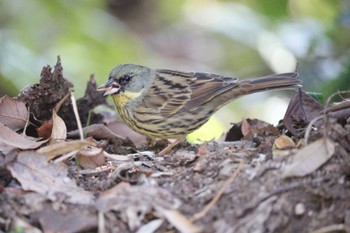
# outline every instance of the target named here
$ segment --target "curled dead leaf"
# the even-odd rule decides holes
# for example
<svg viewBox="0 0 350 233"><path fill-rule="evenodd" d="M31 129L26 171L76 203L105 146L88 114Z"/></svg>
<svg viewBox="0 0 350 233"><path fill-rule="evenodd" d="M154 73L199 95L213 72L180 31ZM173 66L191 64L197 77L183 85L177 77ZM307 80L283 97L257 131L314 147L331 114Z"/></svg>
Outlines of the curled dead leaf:
<svg viewBox="0 0 350 233"><path fill-rule="evenodd" d="M332 157L335 151L335 143L328 138L321 138L304 147L297 152L292 158L293 160L291 164L287 164L282 173L283 178L292 177L299 176L299 177L307 175L311 173L317 169L321 166Z"/></svg>
<svg viewBox="0 0 350 233"><path fill-rule="evenodd" d="M7 127L1 123L0 124L0 151L5 152L6 155L6 151L8 151L14 148L17 148L25 150L29 149L33 149L37 148L43 144L47 142L47 140L38 141L38 139L31 138L21 134L19 134Z"/></svg>
<svg viewBox="0 0 350 233"><path fill-rule="evenodd" d="M8 96L4 96L0 98L0 122L4 125L15 131L22 129L25 125L28 118L29 113L24 103L18 100L12 98Z"/></svg>

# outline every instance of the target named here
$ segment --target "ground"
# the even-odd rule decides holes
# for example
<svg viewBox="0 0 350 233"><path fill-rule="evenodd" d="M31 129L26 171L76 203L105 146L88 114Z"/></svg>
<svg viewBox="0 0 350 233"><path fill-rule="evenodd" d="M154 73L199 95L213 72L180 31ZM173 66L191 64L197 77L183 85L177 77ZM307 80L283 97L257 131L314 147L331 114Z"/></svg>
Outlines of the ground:
<svg viewBox="0 0 350 233"><path fill-rule="evenodd" d="M47 138L46 141L34 142L10 129L9 123L3 123L4 116L11 115L3 112L5 100L0 101L0 216L0 232L197 232L350 232L350 134L349 101L344 100L340 105L331 104L324 106L318 103L300 89L291 101L285 117L279 126L275 127L259 120L246 119L234 125L224 141L213 141L195 145L184 142L168 154L161 156L157 154L166 142L160 142L154 147L145 146L143 139L128 131L128 139L118 134L125 129L122 123L112 123L106 111L90 113L98 105L107 105L104 98L95 91L96 85L91 77L85 96L77 101L79 115L83 125L93 125L85 129L84 136L91 138L80 140L78 131L71 132L78 127L70 104L75 100L60 101L70 92L71 84L63 78L61 64L59 60L53 72L49 66L44 68L40 83L22 92L17 100L22 101L31 113L30 124L23 117L27 136ZM20 104L10 102L11 107L20 108ZM308 126L310 121L318 117L317 121L312 122L313 128ZM67 135L64 124L69 136L62 141L62 135ZM63 103L60 108L56 108L59 101ZM38 131L39 125L45 129Z"/></svg>

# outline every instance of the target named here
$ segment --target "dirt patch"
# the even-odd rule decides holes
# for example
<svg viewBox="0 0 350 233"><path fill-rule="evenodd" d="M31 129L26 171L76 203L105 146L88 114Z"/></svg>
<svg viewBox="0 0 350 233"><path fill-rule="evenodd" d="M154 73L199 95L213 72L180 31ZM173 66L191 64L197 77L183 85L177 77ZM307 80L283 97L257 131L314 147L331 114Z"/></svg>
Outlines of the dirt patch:
<svg viewBox="0 0 350 233"><path fill-rule="evenodd" d="M57 141L52 145L33 143L32 148L19 150L8 135L3 135L6 125L0 127L0 223L0 232L17 231L24 232L38 230L45 232L95 232L104 230L108 232L337 232L350 232L350 204L350 135L349 100L340 104L323 106L313 101L306 93L299 91L293 99L283 121L277 128L262 121L246 119L234 125L227 136L225 142L210 142L200 145L180 144L170 155L158 156L157 152L165 145L159 145L155 148L144 146L140 148L134 145L132 135L121 127L114 128L108 127L111 117L102 112L95 111L95 107L102 104L108 107L103 96L96 92L96 85L91 78L85 96L77 102L79 114L84 125L95 125L85 131L91 139L78 140L79 132L71 133L77 126L71 103L67 100L58 112L68 130L68 137ZM36 129L46 120L51 119L53 110L59 101L70 92L71 84L64 80L59 59L52 73L50 66L43 69L41 82L22 92L19 99L29 107L28 120L34 122L24 133L36 137ZM85 156L102 156L103 164L85 164L84 160L75 159L74 155ZM52 141L52 134L57 135L53 126L47 140ZM68 159L59 159L68 154ZM94 124L105 122L104 126Z"/></svg>

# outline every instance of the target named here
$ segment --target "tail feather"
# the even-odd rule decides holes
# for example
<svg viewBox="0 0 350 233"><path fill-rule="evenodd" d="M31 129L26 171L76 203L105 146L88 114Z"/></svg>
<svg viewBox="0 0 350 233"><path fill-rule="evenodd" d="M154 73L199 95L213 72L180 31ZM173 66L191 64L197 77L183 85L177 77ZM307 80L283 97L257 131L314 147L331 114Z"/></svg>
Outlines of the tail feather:
<svg viewBox="0 0 350 233"><path fill-rule="evenodd" d="M249 94L258 92L263 91L275 89L285 89L292 88L301 87L301 80L298 79L299 77L298 73L294 72L290 72L292 73L284 73L266 76L265 77L257 78L249 80L245 80L241 81L239 87L240 87L240 91L244 92L245 94Z"/></svg>

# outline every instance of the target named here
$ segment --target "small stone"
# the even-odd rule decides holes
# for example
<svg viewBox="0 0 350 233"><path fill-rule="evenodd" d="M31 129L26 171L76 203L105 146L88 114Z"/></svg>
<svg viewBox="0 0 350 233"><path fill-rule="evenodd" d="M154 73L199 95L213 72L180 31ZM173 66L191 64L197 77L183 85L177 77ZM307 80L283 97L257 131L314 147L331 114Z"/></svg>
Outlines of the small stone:
<svg viewBox="0 0 350 233"><path fill-rule="evenodd" d="M296 204L294 209L295 215L299 216L304 214L306 209L304 204L303 203L299 203L297 204Z"/></svg>

